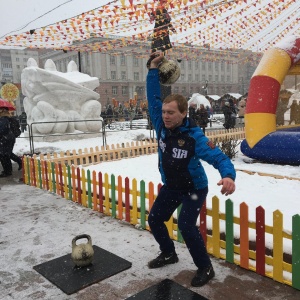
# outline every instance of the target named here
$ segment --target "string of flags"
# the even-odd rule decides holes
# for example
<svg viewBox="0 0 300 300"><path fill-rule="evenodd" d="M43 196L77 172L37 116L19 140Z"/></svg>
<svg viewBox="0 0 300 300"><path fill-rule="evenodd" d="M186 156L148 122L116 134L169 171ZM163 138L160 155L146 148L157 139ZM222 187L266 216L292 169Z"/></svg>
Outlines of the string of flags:
<svg viewBox="0 0 300 300"><path fill-rule="evenodd" d="M242 49L260 53L273 46L289 34L300 35L300 0L233 0L229 1L199 0L118 0L65 20L39 28L35 28L25 32L4 37L0 41L0 45L26 47L39 49L43 48L68 51L82 51L103 52L118 55L125 54L134 51L145 57L150 54L137 50L146 44L150 44L153 37L153 15L160 9L167 9L174 30L169 32L170 42L174 47L187 52L186 56L192 59L205 49L212 49L229 50ZM161 39L165 38L162 33Z"/></svg>

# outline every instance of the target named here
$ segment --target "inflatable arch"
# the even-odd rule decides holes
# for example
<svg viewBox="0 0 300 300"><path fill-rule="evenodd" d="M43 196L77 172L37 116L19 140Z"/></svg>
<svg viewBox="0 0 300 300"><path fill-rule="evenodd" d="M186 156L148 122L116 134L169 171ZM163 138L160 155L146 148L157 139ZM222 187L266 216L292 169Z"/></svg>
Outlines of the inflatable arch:
<svg viewBox="0 0 300 300"><path fill-rule="evenodd" d="M266 51L261 60L250 81L247 103L245 114L245 139L241 144L241 150L243 154L251 158L260 160L269 163L300 165L300 125L288 128L280 129L276 129L276 111L281 85L286 75L300 66L296 65L300 60L300 36L290 36L270 49Z"/></svg>

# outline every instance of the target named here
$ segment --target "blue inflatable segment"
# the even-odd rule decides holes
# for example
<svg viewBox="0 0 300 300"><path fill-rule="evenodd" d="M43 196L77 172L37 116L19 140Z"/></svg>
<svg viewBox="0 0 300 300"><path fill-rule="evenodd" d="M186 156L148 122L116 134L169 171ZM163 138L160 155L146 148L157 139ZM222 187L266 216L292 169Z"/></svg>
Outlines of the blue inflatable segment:
<svg viewBox="0 0 300 300"><path fill-rule="evenodd" d="M294 127L290 128L276 131L269 134L262 139L252 148L250 148L246 140L243 140L241 144L241 149L242 153L248 157L262 161L262 162L279 164L300 165L300 127Z"/></svg>

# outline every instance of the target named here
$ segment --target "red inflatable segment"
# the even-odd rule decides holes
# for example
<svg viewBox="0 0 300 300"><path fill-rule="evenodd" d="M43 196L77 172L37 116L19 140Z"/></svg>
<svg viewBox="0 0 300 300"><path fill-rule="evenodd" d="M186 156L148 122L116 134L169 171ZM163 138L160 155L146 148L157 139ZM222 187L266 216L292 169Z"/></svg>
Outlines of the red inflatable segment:
<svg viewBox="0 0 300 300"><path fill-rule="evenodd" d="M250 82L248 98L246 109L246 114L253 113L267 113L276 114L276 110L277 106L279 92L281 87L280 83L275 79L268 76L262 76L258 75L253 77Z"/></svg>

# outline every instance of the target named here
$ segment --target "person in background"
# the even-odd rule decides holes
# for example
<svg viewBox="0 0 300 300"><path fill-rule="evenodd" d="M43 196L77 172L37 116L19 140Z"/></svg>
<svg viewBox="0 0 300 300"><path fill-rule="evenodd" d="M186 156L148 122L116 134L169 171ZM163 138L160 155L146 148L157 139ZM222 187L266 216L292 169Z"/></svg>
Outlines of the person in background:
<svg viewBox="0 0 300 300"><path fill-rule="evenodd" d="M22 112L20 116L19 117L19 121L21 126L21 130L23 133L26 129L27 123L27 116L25 112Z"/></svg>
<svg viewBox="0 0 300 300"><path fill-rule="evenodd" d="M187 117L188 104L184 95L172 94L161 100L161 96L158 67L163 57L163 53L154 53L150 62L147 78L147 94L149 114L157 135L158 144L159 166L163 184L151 209L148 218L148 223L152 233L160 248L161 253L154 259L148 262L148 267L152 269L179 262L174 243L169 236L165 222L169 220L175 210L182 204L178 221L178 227L197 268L196 273L190 284L196 287L202 286L214 277L215 273L201 234L196 224L199 213L208 193L208 180L201 162L203 160L214 166L219 172L221 178L217 184L222 186L221 193L227 196L235 192L235 181L236 174L233 165L228 157L206 137L193 120Z"/></svg>
<svg viewBox="0 0 300 300"><path fill-rule="evenodd" d="M190 119L193 119L196 123L196 116L197 118L196 114L197 106L195 103L191 103L189 107L189 113L188 115Z"/></svg>
<svg viewBox="0 0 300 300"><path fill-rule="evenodd" d="M0 178L7 177L12 175L12 165L10 156L11 156L13 148L15 142L15 138L11 130L10 129L10 124L9 120L10 116L8 108L4 107L1 107L0 110L0 160L3 170L0 174Z"/></svg>
<svg viewBox="0 0 300 300"><path fill-rule="evenodd" d="M239 124L244 124L244 119L246 104L246 100L243 98L239 101L238 106L238 112Z"/></svg>
<svg viewBox="0 0 300 300"><path fill-rule="evenodd" d="M297 124L296 120L298 119L297 115L298 111L298 107L297 100L293 100L293 101L290 107L290 118L289 125L291 125L294 121L294 124Z"/></svg>
<svg viewBox="0 0 300 300"><path fill-rule="evenodd" d="M223 125L226 128L224 129L228 129L232 128L231 115L232 111L230 107L230 104L227 100L222 108L222 109L224 116L225 121Z"/></svg>
<svg viewBox="0 0 300 300"><path fill-rule="evenodd" d="M283 126L285 122L284 117L285 112L289 109L287 105L281 100L283 99L279 99L277 106L276 113L276 125L279 126Z"/></svg>
<svg viewBox="0 0 300 300"><path fill-rule="evenodd" d="M202 103L201 105L200 103L200 108L198 109L196 113L197 117L197 123L198 125L202 130L205 135L205 129L207 126L207 125L209 122L207 110Z"/></svg>

